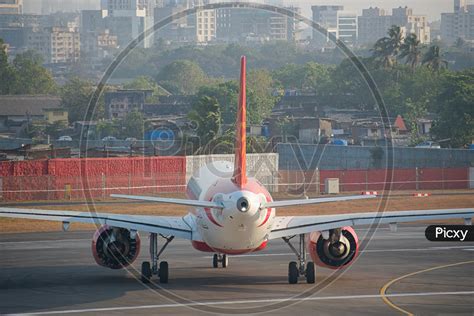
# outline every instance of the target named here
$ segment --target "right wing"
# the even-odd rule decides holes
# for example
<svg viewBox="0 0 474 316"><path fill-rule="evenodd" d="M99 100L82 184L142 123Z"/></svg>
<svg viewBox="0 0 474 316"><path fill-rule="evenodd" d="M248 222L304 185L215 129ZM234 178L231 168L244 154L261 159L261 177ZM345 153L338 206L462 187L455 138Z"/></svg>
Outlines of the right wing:
<svg viewBox="0 0 474 316"><path fill-rule="evenodd" d="M330 215L298 216L277 216L268 239L272 239L300 234L310 233L316 231L322 231L339 228L346 226L355 226L375 224L394 224L404 222L410 222L426 220L453 219L457 218L464 219L469 222L474 215L474 209L440 209L436 210L391 211L383 212L353 213Z"/></svg>
<svg viewBox="0 0 474 316"><path fill-rule="evenodd" d="M169 235L191 240L192 238L192 224L188 223L184 217L162 216L121 215L120 214L98 213L87 212L59 211L34 209L0 208L0 217L19 218L37 220L43 220L56 221L66 223L78 222L99 225L107 225L139 231Z"/></svg>
<svg viewBox="0 0 474 316"><path fill-rule="evenodd" d="M192 206L197 207L212 208L223 209L224 206L215 202L210 201L190 200L187 199L169 198L146 196L124 195L120 194L111 194L111 197L135 200L145 201L149 201L161 203L165 203L181 205Z"/></svg>

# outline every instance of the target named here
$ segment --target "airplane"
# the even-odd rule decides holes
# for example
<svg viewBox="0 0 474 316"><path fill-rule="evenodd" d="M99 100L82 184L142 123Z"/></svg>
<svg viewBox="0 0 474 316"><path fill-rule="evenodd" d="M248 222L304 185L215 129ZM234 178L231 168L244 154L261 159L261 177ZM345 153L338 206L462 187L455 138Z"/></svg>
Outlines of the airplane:
<svg viewBox="0 0 474 316"><path fill-rule="evenodd" d="M93 237L91 246L93 256L97 264L112 269L121 269L133 263L139 255L141 244L139 232L149 233L150 260L141 264L141 281L149 284L155 274L160 283L169 283L169 269L167 261L160 260L164 251L174 238L188 239L194 248L200 251L213 253L212 264L214 268L229 266L229 256L263 250L271 240L282 238L296 255L296 260L288 263L288 283L295 284L301 278L308 283L315 283L315 265L335 269L342 269L351 265L356 259L359 249L359 240L353 227L374 224L389 224L391 229L396 229L397 223L424 220L435 220L453 218L463 219L469 224L474 214L474 209L454 209L356 213L329 215L295 216L276 216L276 209L322 203L377 198L373 195L345 196L274 201L265 187L256 179L248 176L246 170L246 59L243 55L241 59L239 100L237 113L234 163L223 161L212 162L199 169L189 180L186 190L188 199L112 194L116 198L191 206L189 213L184 216L159 216L125 215L102 213L9 208L0 208L0 217L8 217L62 222L63 230L68 230L70 223L74 222L95 224L99 226ZM163 238L163 245L158 249L158 236ZM294 247L293 237L298 245ZM308 252L312 261L307 260Z"/></svg>

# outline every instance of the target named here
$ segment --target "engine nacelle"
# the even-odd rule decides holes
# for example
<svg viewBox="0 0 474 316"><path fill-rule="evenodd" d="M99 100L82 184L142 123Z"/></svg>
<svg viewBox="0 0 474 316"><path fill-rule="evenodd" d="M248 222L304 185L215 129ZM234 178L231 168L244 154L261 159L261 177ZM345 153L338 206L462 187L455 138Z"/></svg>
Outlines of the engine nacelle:
<svg viewBox="0 0 474 316"><path fill-rule="evenodd" d="M121 269L133 263L138 256L140 251L140 238L137 232L133 234L128 230L123 228L111 227L107 225L104 225L95 232L92 242L92 251L95 261L102 266L113 269Z"/></svg>
<svg viewBox="0 0 474 316"><path fill-rule="evenodd" d="M349 266L354 260L358 254L359 243L357 235L352 227L347 226L342 228L339 240L337 241L331 242L331 237L328 239L324 239L321 232L314 232L309 234L308 250L315 264L319 266L334 269L340 269Z"/></svg>

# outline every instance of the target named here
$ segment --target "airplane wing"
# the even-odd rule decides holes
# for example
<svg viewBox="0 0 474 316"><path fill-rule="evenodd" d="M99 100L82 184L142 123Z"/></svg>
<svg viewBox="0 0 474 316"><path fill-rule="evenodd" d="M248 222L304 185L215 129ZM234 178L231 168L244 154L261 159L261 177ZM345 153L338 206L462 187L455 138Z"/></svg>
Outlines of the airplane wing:
<svg viewBox="0 0 474 316"><path fill-rule="evenodd" d="M84 223L99 225L107 225L124 228L132 230L163 234L164 235L171 235L186 239L192 239L192 227L183 217L161 216L122 215L118 214L84 212L66 211L60 211L33 209L5 208L0 208L0 217L21 218L25 219L57 221L68 224L73 222Z"/></svg>
<svg viewBox="0 0 474 316"><path fill-rule="evenodd" d="M340 228L346 226L355 226L366 225L376 223L383 224L385 223L394 224L402 222L408 222L424 220L431 220L455 218L463 218L466 222L470 222L472 217L474 217L474 209L441 209L437 210L419 210L407 211L383 212L353 213L333 215L299 216L277 216L268 239L272 239L317 231L323 231L331 229Z"/></svg>
<svg viewBox="0 0 474 316"><path fill-rule="evenodd" d="M278 201L267 202L261 205L259 209L272 208L279 208L288 206L292 206L305 205L322 203L342 201L355 200L368 199L378 197L375 195L357 195L355 196L346 196L332 197L324 198L302 199L298 199Z"/></svg>
<svg viewBox="0 0 474 316"><path fill-rule="evenodd" d="M135 200L145 201L149 201L161 203L165 203L182 205L198 207L211 208L223 209L224 206L215 202L209 201L190 200L186 199L168 198L148 196L123 195L121 194L112 194L111 197Z"/></svg>

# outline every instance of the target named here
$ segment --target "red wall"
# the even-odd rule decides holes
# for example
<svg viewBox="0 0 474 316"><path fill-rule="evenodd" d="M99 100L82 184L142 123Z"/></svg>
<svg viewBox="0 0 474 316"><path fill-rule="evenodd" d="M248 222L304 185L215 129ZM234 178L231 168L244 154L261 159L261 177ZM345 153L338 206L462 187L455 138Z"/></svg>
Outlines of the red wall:
<svg viewBox="0 0 474 316"><path fill-rule="evenodd" d="M2 179L3 200L40 200L65 199L65 190L67 186L71 186L70 197L74 199L84 198L86 195L92 197L106 197L113 193L136 194L166 192L181 192L185 190L186 157L136 157L132 158L99 158L77 159L59 159L11 162L0 162L0 175Z"/></svg>

